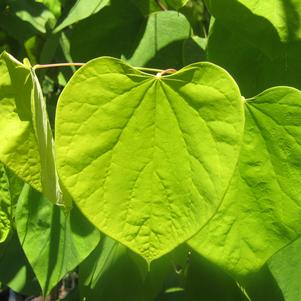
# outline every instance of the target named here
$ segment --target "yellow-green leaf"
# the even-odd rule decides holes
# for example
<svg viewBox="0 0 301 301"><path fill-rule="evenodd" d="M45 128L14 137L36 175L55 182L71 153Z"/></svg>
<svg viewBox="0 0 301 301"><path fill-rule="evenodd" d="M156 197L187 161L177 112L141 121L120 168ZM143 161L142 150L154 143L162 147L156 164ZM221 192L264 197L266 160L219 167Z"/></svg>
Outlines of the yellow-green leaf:
<svg viewBox="0 0 301 301"><path fill-rule="evenodd" d="M238 166L224 201L216 215L190 242L191 246L203 255L235 275L246 275L260 269L269 257L301 234L301 170L300 166L301 150L301 92L293 88L285 87L275 87L264 92L253 98L246 100L245 109L246 118L244 138Z"/></svg>
<svg viewBox="0 0 301 301"><path fill-rule="evenodd" d="M60 96L56 118L56 151L59 174L64 185L85 215L103 232L124 244L150 261L170 251L197 232L212 216L221 202L233 173L238 158L243 128L243 115L241 98L238 88L232 79L223 69L208 63L192 64L172 75L149 75L133 68L116 59L108 58L101 58L93 60L77 71Z"/></svg>

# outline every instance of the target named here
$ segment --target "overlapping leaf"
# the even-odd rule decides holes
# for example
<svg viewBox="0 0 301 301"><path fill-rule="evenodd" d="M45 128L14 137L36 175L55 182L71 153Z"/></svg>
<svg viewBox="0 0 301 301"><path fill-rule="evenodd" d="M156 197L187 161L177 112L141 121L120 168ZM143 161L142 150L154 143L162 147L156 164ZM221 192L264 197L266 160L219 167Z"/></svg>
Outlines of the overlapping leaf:
<svg viewBox="0 0 301 301"><path fill-rule="evenodd" d="M206 227L190 241L190 245L206 257L217 263L229 271L237 275L244 275L258 270L271 255L301 234L301 167L300 163L301 149L301 92L293 88L285 87L277 87L268 90L257 96L245 102L245 133L238 166L222 206Z"/></svg>
<svg viewBox="0 0 301 301"><path fill-rule="evenodd" d="M242 104L238 88L232 79L225 71L214 65L206 63L192 64L173 75L165 76L153 76L140 72L116 59L108 58L100 58L92 61L79 70L67 85L60 97L56 118L56 151L60 176L65 186L82 211L100 230L129 247L150 261L168 252L197 232L215 212L221 201L234 171L240 147L243 124Z"/></svg>
<svg viewBox="0 0 301 301"><path fill-rule="evenodd" d="M0 160L8 166L24 180L30 182L32 186L41 189L40 177L39 156L30 115L31 103L31 93L30 71L21 64L5 53L2 53L0 62L1 74L0 96L1 94L0 109L0 127L1 129ZM15 71L14 76L11 76L10 70Z"/></svg>
<svg viewBox="0 0 301 301"><path fill-rule="evenodd" d="M300 284L299 280L301 276L301 266L300 261L301 255L301 239L299 238L291 244L287 246L274 255L268 263L269 268L277 282L282 291L286 301L291 301L300 300L301 294Z"/></svg>
<svg viewBox="0 0 301 301"><path fill-rule="evenodd" d="M33 70L17 61L11 56L6 53L2 53L0 57L1 80L0 85L0 137L1 141L0 150L0 161L9 167L16 175L36 189L43 192L52 202L62 204L63 202L63 196L58 181L54 158L53 141L52 135L46 111L46 106L38 80Z"/></svg>
<svg viewBox="0 0 301 301"><path fill-rule="evenodd" d="M264 301L268 300L279 301L285 301L282 293L278 285L269 269L266 264L257 272L252 273L246 277L240 280L238 284L242 290L246 293L249 298L248 300Z"/></svg>
<svg viewBox="0 0 301 301"><path fill-rule="evenodd" d="M38 192L26 185L23 190L18 203L16 214L16 223L18 235L23 249L35 273L43 291L46 296L54 286L64 277L66 273L74 269L89 255L99 242L100 236L99 232L83 217L77 208L73 208L68 216L57 206L53 205Z"/></svg>

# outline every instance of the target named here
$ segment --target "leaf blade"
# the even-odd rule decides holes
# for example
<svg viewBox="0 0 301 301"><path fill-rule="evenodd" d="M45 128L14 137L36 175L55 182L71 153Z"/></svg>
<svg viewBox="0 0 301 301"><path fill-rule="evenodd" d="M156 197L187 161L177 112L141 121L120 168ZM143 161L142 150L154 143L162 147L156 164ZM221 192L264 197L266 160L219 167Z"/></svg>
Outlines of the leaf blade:
<svg viewBox="0 0 301 301"><path fill-rule="evenodd" d="M239 91L233 80L221 69L208 63L192 65L171 76L159 77L145 75L116 59L108 58L99 58L92 61L79 70L67 85L60 98L57 114L56 141L56 149L59 173L64 185L83 212L101 231L121 242L150 261L163 255L190 237L208 221L215 211L221 200L234 169L239 152L243 121L242 106ZM199 131L210 141L207 146L199 140ZM200 174L207 186L197 179ZM188 85L192 77L197 83ZM182 88L184 96L176 95ZM216 160L221 164L216 172ZM185 110L182 118L179 110ZM202 99L206 92L209 96ZM187 151L187 142L191 150ZM219 180L214 183L214 177ZM77 96L75 102L74 92Z"/></svg>
<svg viewBox="0 0 301 301"><path fill-rule="evenodd" d="M267 90L255 97L246 101L245 109L246 115L244 139L238 166L224 201L217 213L205 228L188 243L196 250L231 273L237 276L244 276L256 271L278 250L296 238L300 233L301 229L298 221L301 215L299 184L301 176L298 160L300 153L300 107L301 91L288 87L276 87Z"/></svg>

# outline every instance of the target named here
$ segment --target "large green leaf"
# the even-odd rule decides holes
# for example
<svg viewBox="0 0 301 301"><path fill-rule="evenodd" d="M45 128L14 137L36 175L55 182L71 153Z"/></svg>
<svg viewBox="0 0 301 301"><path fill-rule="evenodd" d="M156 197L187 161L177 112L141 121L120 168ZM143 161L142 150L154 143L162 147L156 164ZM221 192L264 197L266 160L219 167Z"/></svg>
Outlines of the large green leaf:
<svg viewBox="0 0 301 301"><path fill-rule="evenodd" d="M61 189L59 184L55 165L53 145L54 144L46 110L46 106L38 80L32 68L24 65L17 61L7 53L2 53L0 57L1 83L0 81L0 138L2 142L0 146L0 160L12 170L16 175L39 191L42 191L53 203L63 204L63 198ZM67 196L64 200L67 206L71 206L67 201Z"/></svg>
<svg viewBox="0 0 301 301"><path fill-rule="evenodd" d="M268 90L257 96L245 102L245 125L244 138L237 170L220 209L205 228L189 242L191 246L205 256L236 275L245 275L259 269L269 257L282 247L301 234L301 167L300 163L301 149L301 92L293 88L285 87L277 87Z"/></svg>
<svg viewBox="0 0 301 301"><path fill-rule="evenodd" d="M64 185L85 215L103 232L124 244L150 261L168 252L197 232L214 214L223 197L233 173L237 161L243 128L242 102L238 88L233 80L223 69L208 63L193 64L169 76L149 75L127 65L116 59L108 58L100 58L91 61L78 71L69 82L60 96L56 118L56 151L59 173Z"/></svg>
<svg viewBox="0 0 301 301"><path fill-rule="evenodd" d="M261 92L265 89L278 85L287 85L301 88L301 83L299 75L301 68L299 57L301 50L301 32L299 24L301 16L301 2L297 0L284 1L280 0L267 0L258 5L258 1L254 0L243 1L241 0L208 0L207 3L210 10L216 19L216 23L212 27L209 37L208 46L208 59L213 62L222 66L232 74L240 86L243 95L249 97Z"/></svg>
<svg viewBox="0 0 301 301"><path fill-rule="evenodd" d="M16 225L19 238L24 251L33 269L42 288L44 295L47 295L54 286L64 277L66 273L74 269L89 255L99 242L100 234L81 214L75 206L66 217L65 213L59 207L52 204L38 192L26 185L23 190L18 203L16 214Z"/></svg>
<svg viewBox="0 0 301 301"><path fill-rule="evenodd" d="M64 20L55 28L55 32L57 32L72 24L77 22L90 16L91 15L96 13L106 6L110 3L110 0L89 0L89 2L82 0L77 0L74 5L70 10L68 14Z"/></svg>
<svg viewBox="0 0 301 301"><path fill-rule="evenodd" d="M301 254L301 239L299 238L291 244L286 247L282 249L271 258L268 263L268 267L275 278L282 291L286 301L295 301L301 299L301 289L300 285L301 271L301 260L300 262Z"/></svg>

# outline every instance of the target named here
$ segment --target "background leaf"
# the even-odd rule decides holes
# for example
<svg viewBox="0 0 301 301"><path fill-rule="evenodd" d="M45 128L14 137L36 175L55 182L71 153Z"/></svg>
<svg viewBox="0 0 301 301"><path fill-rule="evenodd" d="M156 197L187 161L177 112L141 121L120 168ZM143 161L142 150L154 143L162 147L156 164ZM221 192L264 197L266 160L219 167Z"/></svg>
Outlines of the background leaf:
<svg viewBox="0 0 301 301"><path fill-rule="evenodd" d="M93 300L97 298L100 300L112 299L118 301L153 300L147 298L144 293L143 288L143 279L137 267L128 254L128 249L117 242L106 237L87 259L80 266L80 280L85 282L81 288L82 299L87 298L87 300ZM113 282L115 286L111 286Z"/></svg>
<svg viewBox="0 0 301 301"><path fill-rule="evenodd" d="M55 28L55 32L57 32L68 26L69 26L96 13L106 6L110 3L110 0L90 0L88 4L87 1L81 0L77 0L74 5L70 10L68 14L60 24Z"/></svg>
<svg viewBox="0 0 301 301"><path fill-rule="evenodd" d="M241 283L246 291L251 300L262 301L270 300L277 301L283 301L285 300L281 291L278 285L270 271L267 265L264 265L260 270L255 273L250 274L242 280L241 278Z"/></svg>
<svg viewBox="0 0 301 301"><path fill-rule="evenodd" d="M206 1L210 11L217 20L211 28L208 43L208 59L213 62L220 65L228 70L238 83L244 96L249 97L259 93L268 88L279 85L289 85L297 88L301 88L301 82L298 75L301 69L299 57L301 42L300 19L301 21L301 8L300 1L292 0L285 1L279 0L267 0L260 6L256 0L245 1L233 0L226 1L224 0L215 0L211 1ZM270 13L273 11L278 13Z"/></svg>
<svg viewBox="0 0 301 301"><path fill-rule="evenodd" d="M97 298L104 300L111 298L115 301L134 301L136 300L151 301L155 300L161 290L165 288L179 283L183 275L179 276L175 266L184 266L187 256L187 247L181 246L171 253L166 255L155 261L148 268L145 261L124 246L106 236L91 254L79 267L80 272L79 275L82 298L86 297L88 301ZM114 282L114 286L110 285Z"/></svg>
<svg viewBox="0 0 301 301"><path fill-rule="evenodd" d="M70 215L66 215L59 207L52 204L38 192L25 185L19 200L16 213L16 223L18 235L23 249L33 269L42 288L44 295L47 295L54 286L70 271L76 268L92 251L96 246L99 240L100 236L99 232L82 216L76 207L70 211Z"/></svg>
<svg viewBox="0 0 301 301"><path fill-rule="evenodd" d="M148 18L147 24L143 34L132 56L126 61L134 66L145 66L161 68L181 68L183 65L182 59L183 43L190 38L192 33L190 25L184 15L171 11L152 13Z"/></svg>
<svg viewBox="0 0 301 301"><path fill-rule="evenodd" d="M81 61L85 62L96 57L108 55L119 58L123 56L127 58L130 57L135 49L140 37L144 31L146 20L142 13L140 11L131 1L117 0L111 0L111 4L96 14L75 25L70 35L70 52L71 56L74 61Z"/></svg>
<svg viewBox="0 0 301 301"><path fill-rule="evenodd" d="M247 297L242 292L237 284L234 279L233 279L223 271L212 264L194 252L191 252L189 259L189 265L187 271L185 293L185 300L190 301L208 300L221 301L248 301Z"/></svg>
<svg viewBox="0 0 301 301"><path fill-rule="evenodd" d="M1 19L1 27L9 32L10 34L18 39L23 37L23 35L29 37L28 34L34 35L39 32L42 33L46 33L47 27L50 28L55 24L55 16L42 3L38 3L32 0L15 1L9 0L2 0L6 10L1 11L0 15Z"/></svg>
<svg viewBox="0 0 301 301"><path fill-rule="evenodd" d="M41 289L37 281L33 271L23 251L18 238L16 231L13 231L10 236L8 240L4 243L0 245L0 281L12 289L16 292L25 294L30 295L38 295L41 293Z"/></svg>

